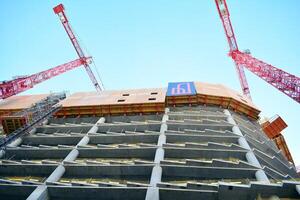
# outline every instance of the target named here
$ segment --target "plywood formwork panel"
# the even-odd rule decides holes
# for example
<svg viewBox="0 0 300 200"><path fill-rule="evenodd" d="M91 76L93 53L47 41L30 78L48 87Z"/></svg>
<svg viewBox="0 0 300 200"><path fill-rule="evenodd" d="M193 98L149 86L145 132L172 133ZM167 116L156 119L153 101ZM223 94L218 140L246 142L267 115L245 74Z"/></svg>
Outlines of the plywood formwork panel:
<svg viewBox="0 0 300 200"><path fill-rule="evenodd" d="M128 90L108 91L104 91L100 93L94 92L82 92L76 93L70 96L65 100L61 102L62 107L84 106L88 106L121 105L135 104L156 103L164 103L165 99L166 89L162 88L154 88L152 89L138 89Z"/></svg>
<svg viewBox="0 0 300 200"><path fill-rule="evenodd" d="M8 98L4 100L0 100L0 116L11 112L17 112L30 107L32 106L32 104L36 103L50 95L48 94L40 94L36 95L31 95L13 96Z"/></svg>
<svg viewBox="0 0 300 200"><path fill-rule="evenodd" d="M125 114L123 115L142 113L160 113L164 112L165 106L175 106L190 105L190 106L202 104L207 105L216 105L224 108L228 108L251 117L252 118L257 119L260 112L256 106L246 97L233 90L230 89L220 84L212 84L200 82L194 82L197 93L192 95L166 96L167 88L138 89L111 91L104 91L100 93L94 92L81 92L73 94L63 101L61 103L62 109L55 115L59 117L65 116L88 115L102 116L105 115L116 115Z"/></svg>
<svg viewBox="0 0 300 200"><path fill-rule="evenodd" d="M290 152L285 140L283 135L279 134L281 135L279 135L272 140L275 141L276 144L279 149L283 151L284 154L288 161L292 162L293 164L294 162Z"/></svg>
<svg viewBox="0 0 300 200"><path fill-rule="evenodd" d="M132 90L112 91L104 91L100 93L94 92L84 92L76 93L70 96L65 100L61 102L62 108L55 116L86 115L96 115L94 116L103 115L115 115L145 113L160 113L164 112L165 106L165 99L166 89L162 88L153 88L151 89L136 89Z"/></svg>
<svg viewBox="0 0 300 200"><path fill-rule="evenodd" d="M260 111L252 102L252 101L245 96L240 94L237 92L223 85L219 84L212 84L200 82L195 82L195 86L197 91L198 102L202 104L213 105L218 105L222 107L231 109L237 112L244 114L251 117L252 118L257 119L260 112Z"/></svg>

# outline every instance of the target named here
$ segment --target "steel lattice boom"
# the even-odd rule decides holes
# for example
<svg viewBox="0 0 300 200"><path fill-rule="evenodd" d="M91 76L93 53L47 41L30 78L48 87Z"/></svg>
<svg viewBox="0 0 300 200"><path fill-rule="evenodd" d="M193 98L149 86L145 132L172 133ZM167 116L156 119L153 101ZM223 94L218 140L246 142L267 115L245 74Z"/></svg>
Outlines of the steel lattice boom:
<svg viewBox="0 0 300 200"><path fill-rule="evenodd" d="M31 88L37 84L66 72L82 65L83 65L88 62L89 58L85 58L77 59L75 60L58 66L38 73L28 76L8 81L3 81L0 85L0 98L3 99L7 98L14 95L18 94Z"/></svg>
<svg viewBox="0 0 300 200"><path fill-rule="evenodd" d="M238 47L235 36L230 19L230 15L227 6L226 1L220 0L215 0L220 17L223 25L228 42L230 49L230 51L234 51L238 50ZM245 94L250 100L251 98L249 87L245 74L243 66L237 63L235 63L236 69L236 71L238 75L241 87L243 91L244 96Z"/></svg>
<svg viewBox="0 0 300 200"><path fill-rule="evenodd" d="M300 78L286 72L273 66L255 58L250 55L249 54L238 51L233 51L230 55L237 64L245 66L246 68L276 88L292 98L299 103L300 103Z"/></svg>
<svg viewBox="0 0 300 200"><path fill-rule="evenodd" d="M79 57L80 58L84 58L85 56L83 51L70 25L66 15L64 11L64 6L61 4L60 4L53 8L53 9L56 15L57 14L59 16L60 20L72 43ZM102 91L103 90L103 86L102 88L100 87L104 85L101 82L101 86L100 86L90 67L88 62L87 61L84 65L85 68L93 84L98 92Z"/></svg>
<svg viewBox="0 0 300 200"><path fill-rule="evenodd" d="M290 97L299 103L300 103L300 78L286 72L262 61L255 58L248 54L239 51L238 47L232 26L230 19L229 11L225 0L215 0L218 11L224 28L229 45L230 49L229 55L232 57L235 63L242 89L244 94L250 97L250 93L245 74L243 68L246 68L270 84Z"/></svg>

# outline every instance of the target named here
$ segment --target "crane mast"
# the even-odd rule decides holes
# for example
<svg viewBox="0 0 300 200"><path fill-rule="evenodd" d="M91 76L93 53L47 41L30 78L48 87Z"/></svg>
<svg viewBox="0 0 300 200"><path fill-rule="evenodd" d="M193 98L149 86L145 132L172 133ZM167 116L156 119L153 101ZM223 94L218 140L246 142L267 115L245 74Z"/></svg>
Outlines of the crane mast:
<svg viewBox="0 0 300 200"><path fill-rule="evenodd" d="M20 93L29 89L33 87L37 84L66 72L82 65L87 62L91 58L87 58L83 57L84 58L77 59L73 61L52 68L32 75L20 78L18 78L8 81L4 81L0 83L0 99L4 99L9 97Z"/></svg>
<svg viewBox="0 0 300 200"><path fill-rule="evenodd" d="M235 36L230 19L230 15L227 6L226 1L220 0L215 0L220 17L223 25L230 49L230 52L239 50L238 49L238 47ZM240 64L236 62L235 61L236 71L239 78L240 84L244 95L246 95L250 100L251 98L249 87L245 74L243 65Z"/></svg>
<svg viewBox="0 0 300 200"><path fill-rule="evenodd" d="M250 93L249 89L243 69L244 67L276 88L300 104L300 78L273 66L253 57L246 53L239 51L229 16L230 16L228 8L225 0L215 0L218 11L224 28L229 45L230 49L229 56L231 56L235 63L239 76L242 87L244 93L250 97Z"/></svg>
<svg viewBox="0 0 300 200"><path fill-rule="evenodd" d="M74 47L79 58L84 58L85 56L85 55L70 25L67 17L64 11L64 7L63 4L60 4L53 8L53 9L55 13L56 14L58 15L61 22L71 41ZM98 92L102 91L103 89L103 85L100 86L97 80L92 71L88 62L87 62L83 64L94 86Z"/></svg>

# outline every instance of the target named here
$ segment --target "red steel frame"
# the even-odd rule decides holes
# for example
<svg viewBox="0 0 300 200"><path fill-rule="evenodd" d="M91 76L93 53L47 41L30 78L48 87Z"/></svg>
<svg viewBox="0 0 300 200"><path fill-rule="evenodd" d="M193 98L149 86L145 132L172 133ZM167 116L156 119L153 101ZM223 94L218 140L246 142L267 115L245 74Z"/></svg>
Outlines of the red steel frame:
<svg viewBox="0 0 300 200"><path fill-rule="evenodd" d="M60 4L53 8L53 9L56 15L57 14L59 16L60 20L72 43L79 57L80 58L84 58L85 56L83 51L71 27L64 11L64 7L63 4ZM103 89L98 83L96 78L93 73L90 67L88 62L87 62L83 64L93 84L98 92L102 91Z"/></svg>
<svg viewBox="0 0 300 200"><path fill-rule="evenodd" d="M15 79L10 81L0 83L0 99L4 99L22 92L27 90L31 88L35 85L51 78L59 75L75 68L85 64L88 60L89 58L84 57L58 66L38 73L28 76L20 78Z"/></svg>
<svg viewBox="0 0 300 200"><path fill-rule="evenodd" d="M234 51L238 50L238 47L235 36L230 19L230 15L227 6L226 1L220 0L215 0L217 7L225 32L228 42L230 49L230 51ZM249 88L249 85L248 85L244 70L243 65L239 64L235 62L236 68L237 73L239 78L240 84L243 91L243 94L247 96L250 100L251 98L250 92Z"/></svg>
<svg viewBox="0 0 300 200"><path fill-rule="evenodd" d="M260 60L255 58L248 54L239 51L234 33L229 16L230 16L226 2L226 0L215 0L217 7L226 35L229 44L230 50L229 54L235 62L237 68L238 74L243 91L244 94L250 97L250 93L249 89L244 72L243 67L244 67L258 76L297 102L300 103L300 78L275 67Z"/></svg>
<svg viewBox="0 0 300 200"><path fill-rule="evenodd" d="M62 4L60 4L53 9L55 13L59 16L62 23L76 51L79 57L79 59L61 65L32 75L14 79L9 81L4 81L0 83L0 99L4 99L14 95L18 94L31 88L35 85L56 76L82 65L84 66L97 91L101 91L103 90L98 83L89 65L91 61L91 57L86 57L79 44L71 28L67 18L64 12L64 8Z"/></svg>

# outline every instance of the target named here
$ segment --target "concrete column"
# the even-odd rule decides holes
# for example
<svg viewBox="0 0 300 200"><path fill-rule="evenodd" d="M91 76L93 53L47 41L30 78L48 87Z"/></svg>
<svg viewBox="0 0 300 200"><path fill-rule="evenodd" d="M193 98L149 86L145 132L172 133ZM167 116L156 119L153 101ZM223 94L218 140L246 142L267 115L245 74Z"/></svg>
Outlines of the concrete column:
<svg viewBox="0 0 300 200"><path fill-rule="evenodd" d="M296 190L300 196L300 185L297 185L296 188Z"/></svg>
<svg viewBox="0 0 300 200"><path fill-rule="evenodd" d="M270 182L267 176L264 171L263 171L261 166L254 153L253 152L244 136L240 130L231 114L226 108L224 111L224 113L227 117L227 122L228 122L233 125L232 132L233 130L233 133L241 137L238 140L239 145L244 148L248 150L248 151L246 154L246 156L247 162L254 166L258 168L260 168L255 174L255 176L257 180L258 181L266 183L270 183Z"/></svg>
<svg viewBox="0 0 300 200"><path fill-rule="evenodd" d="M35 131L38 129L34 128L30 131L29 130L29 134L33 134L37 132ZM47 119L47 121L48 121L48 120Z"/></svg>
<svg viewBox="0 0 300 200"><path fill-rule="evenodd" d="M52 173L46 180L45 182L47 183L48 182L55 182L59 180L63 175L65 171L64 165L63 167L61 163Z"/></svg>
<svg viewBox="0 0 300 200"><path fill-rule="evenodd" d="M100 124L105 122L105 118L103 117L101 117L96 123L88 132L88 134L91 133L96 133L98 130L98 125L100 125Z"/></svg>
<svg viewBox="0 0 300 200"><path fill-rule="evenodd" d="M22 137L20 137L16 139L6 146L9 147L15 147L19 146L22 142L22 140L23 142ZM33 128L30 132L29 130L29 134L34 134L36 132L36 128Z"/></svg>
<svg viewBox="0 0 300 200"><path fill-rule="evenodd" d="M162 122L160 130L160 133L157 144L158 147L156 151L154 161L155 165L152 170L150 182L150 187L148 187L145 200L159 200L159 188L156 187L157 183L161 182L162 174L162 169L160 165L160 161L164 160L164 153L163 144L166 144L166 137L165 132L167 129L167 125L166 123L168 119L168 116L169 108L166 108L165 110L165 114L163 115Z"/></svg>
<svg viewBox="0 0 300 200"><path fill-rule="evenodd" d="M166 135L163 133L161 133L158 139L158 144L156 145L161 146L166 143ZM161 125L164 126L166 126L166 124ZM167 128L164 129L167 130Z"/></svg>
<svg viewBox="0 0 300 200"><path fill-rule="evenodd" d="M154 187L157 185L155 184L161 182L162 173L162 169L159 165L155 165L153 168L151 177L150 181L150 185L153 187Z"/></svg>
<svg viewBox="0 0 300 200"><path fill-rule="evenodd" d="M160 164L155 164L155 166L153 168L150 181L150 187L148 187L145 200L159 200L159 190L156 186L157 183L161 182L162 172L162 168L158 165Z"/></svg>
<svg viewBox="0 0 300 200"><path fill-rule="evenodd" d="M49 200L50 198L47 191L47 186L45 185L39 185L31 194L27 199L28 200Z"/></svg>
<svg viewBox="0 0 300 200"><path fill-rule="evenodd" d="M20 137L16 139L6 146L9 147L15 147L19 146L22 142L22 138Z"/></svg>
<svg viewBox="0 0 300 200"><path fill-rule="evenodd" d="M240 137L238 140L239 145L246 149L250 150L251 149L248 143L245 138L246 137Z"/></svg>
<svg viewBox="0 0 300 200"><path fill-rule="evenodd" d="M43 121L42 124L43 125L47 125L49 121L48 119L47 119Z"/></svg>
<svg viewBox="0 0 300 200"><path fill-rule="evenodd" d="M0 150L0 158L1 158L5 155L5 151L4 150Z"/></svg>
<svg viewBox="0 0 300 200"><path fill-rule="evenodd" d="M155 164L159 164L162 159L163 161L164 157L164 149L161 147L159 147L156 151L155 155L155 159L154 160Z"/></svg>
<svg viewBox="0 0 300 200"><path fill-rule="evenodd" d="M82 145L87 145L89 142L89 138L86 134L79 142L76 146L76 147Z"/></svg>
<svg viewBox="0 0 300 200"><path fill-rule="evenodd" d="M63 161L72 161L76 160L76 159L78 156L79 155L79 151L77 149L73 149L67 156Z"/></svg>

